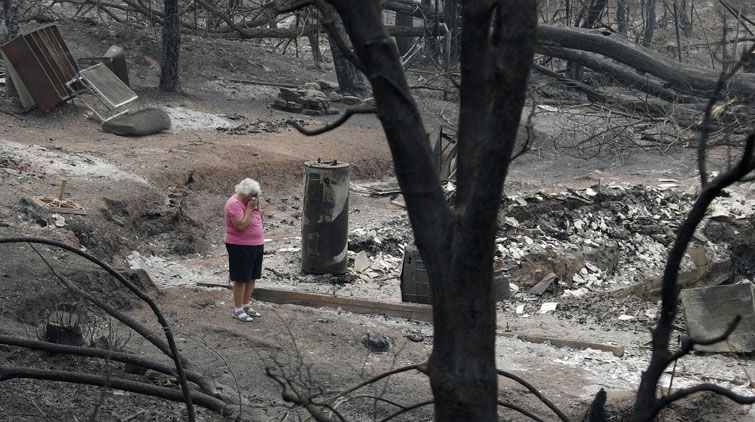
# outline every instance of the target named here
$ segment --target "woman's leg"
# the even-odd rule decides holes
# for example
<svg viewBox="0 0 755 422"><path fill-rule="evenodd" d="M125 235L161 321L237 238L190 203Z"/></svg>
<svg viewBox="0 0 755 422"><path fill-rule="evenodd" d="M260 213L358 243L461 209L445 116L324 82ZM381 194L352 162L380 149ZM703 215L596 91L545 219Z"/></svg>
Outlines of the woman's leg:
<svg viewBox="0 0 755 422"><path fill-rule="evenodd" d="M254 288L257 280L252 279L249 282L245 283L243 295L244 304L248 303L251 304L251 299Z"/></svg>
<svg viewBox="0 0 755 422"><path fill-rule="evenodd" d="M234 305L235 309L243 308L241 307L248 302L248 295L246 295L246 291L250 283L246 283L234 282L233 285L233 289Z"/></svg>

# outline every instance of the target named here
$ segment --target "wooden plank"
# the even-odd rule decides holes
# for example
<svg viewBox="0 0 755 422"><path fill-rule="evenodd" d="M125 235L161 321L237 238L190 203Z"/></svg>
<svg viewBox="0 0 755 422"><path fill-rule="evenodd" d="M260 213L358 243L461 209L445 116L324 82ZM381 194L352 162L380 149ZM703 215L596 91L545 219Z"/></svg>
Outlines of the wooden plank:
<svg viewBox="0 0 755 422"><path fill-rule="evenodd" d="M568 347L583 350L589 348L609 352L618 357L622 357L624 353L624 347L603 344L583 341L570 339L564 339L544 336L530 335L514 332L501 331L497 331L497 335L502 337L515 338L524 341L534 343L549 343L554 346L559 347Z"/></svg>
<svg viewBox="0 0 755 422"><path fill-rule="evenodd" d="M299 292L286 290L256 287L252 296L259 301L281 304L291 304L315 307L341 308L347 311L362 314L381 315L432 322L432 307L429 305L409 303L389 303L370 301L361 299L324 295L320 294ZM214 287L231 288L231 284L217 284L200 282L196 284L205 287Z"/></svg>

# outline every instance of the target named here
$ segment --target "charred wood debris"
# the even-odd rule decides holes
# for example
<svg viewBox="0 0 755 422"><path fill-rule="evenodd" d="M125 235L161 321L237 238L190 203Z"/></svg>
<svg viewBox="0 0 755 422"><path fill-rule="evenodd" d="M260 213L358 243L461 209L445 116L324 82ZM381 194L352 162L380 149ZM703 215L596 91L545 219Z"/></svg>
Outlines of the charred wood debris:
<svg viewBox="0 0 755 422"><path fill-rule="evenodd" d="M662 272L677 229L694 200L694 192L683 192L675 179L660 179L656 186L608 184L556 193L542 193L506 197L501 204L496 257L496 277L508 282L512 295L510 300L499 303L499 307L524 317L536 313L559 313L561 303L566 303L565 313L575 304L594 294L606 294L616 297L636 296L649 300L660 284L659 276ZM724 196L717 198L697 231L682 263L680 288L754 282L755 268L752 257L755 252L755 198L728 191ZM404 245L412 242L410 230L401 231L393 224L383 228L360 228L351 231L349 239L351 262L345 282L363 282L399 278ZM658 316L654 305L617 315L605 323L638 322L650 325ZM359 192L370 192L362 187L357 187Z"/></svg>

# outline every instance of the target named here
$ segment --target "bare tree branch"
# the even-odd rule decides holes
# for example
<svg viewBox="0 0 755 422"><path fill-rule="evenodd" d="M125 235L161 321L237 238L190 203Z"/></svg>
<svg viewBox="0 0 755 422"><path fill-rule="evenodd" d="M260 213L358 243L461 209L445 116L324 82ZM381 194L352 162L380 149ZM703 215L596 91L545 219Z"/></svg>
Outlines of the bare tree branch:
<svg viewBox="0 0 755 422"><path fill-rule="evenodd" d="M755 158L753 154L755 147L755 132L748 136L742 157L735 166L712 181L705 186L693 205L686 218L678 230L677 236L671 249L663 275L661 296L662 300L660 317L652 336L653 349L650 363L647 369L643 372L637 394L632 421L646 421L652 419L651 413L656 411L656 386L667 366L672 362L669 344L673 321L676 314L678 298L677 280L682 259L697 227L703 218L708 207L723 189L743 178L749 173L755 169Z"/></svg>
<svg viewBox="0 0 755 422"><path fill-rule="evenodd" d="M693 349L695 345L711 345L727 339L736 328L742 319L741 315L737 315L729 324L723 333L709 339L702 339L688 338L683 340L681 349L669 357L670 360L674 361L688 354Z"/></svg>
<svg viewBox="0 0 755 422"><path fill-rule="evenodd" d="M427 363L420 364L410 365L399 368L394 369L390 371L384 372L344 391L339 393L336 397L340 397L345 396L367 385L372 384L380 380L389 376L408 371L415 370L423 373L427 373Z"/></svg>
<svg viewBox="0 0 755 422"><path fill-rule="evenodd" d="M34 243L45 244L69 251L82 257L98 265L114 277L131 291L139 298L147 304L155 315L165 334L170 351L170 356L174 361L178 373L180 386L183 393L188 414L193 415L193 407L181 357L178 351L170 328L162 313L152 298L109 265L92 255L79 249L65 243L53 240L30 237L13 237L11 238L0 238L0 244L11 243Z"/></svg>
<svg viewBox="0 0 755 422"><path fill-rule="evenodd" d="M420 402L407 407L396 412L380 420L380 422L386 422L394 418L403 414L421 407L429 405L434 403L434 400L427 400L429 401Z"/></svg>
<svg viewBox="0 0 755 422"><path fill-rule="evenodd" d="M725 397L739 404L755 404L755 396L744 396L737 394L730 390L714 384L705 383L691 387L678 390L671 394L660 399L656 405L652 410L651 418L655 417L663 408L674 402L699 392L710 391Z"/></svg>
<svg viewBox="0 0 755 422"><path fill-rule="evenodd" d="M291 119L287 120L286 123L292 126L301 133L307 136L315 136L335 129L347 122L352 115L359 114L373 114L377 112L377 109L373 107L367 108L354 108L346 109L342 115L335 121L318 129L310 130L305 128L295 120Z"/></svg>
<svg viewBox="0 0 755 422"><path fill-rule="evenodd" d="M180 390L117 378L66 371L42 370L20 367L0 367L0 381L20 378L77 383L122 390L157 397L168 400L179 402L185 402L184 393ZM223 415L228 415L230 408L221 400L197 391L189 391L189 398L191 402Z"/></svg>
<svg viewBox="0 0 755 422"><path fill-rule="evenodd" d="M532 419L537 422L544 422L544 420L525 409L521 407L511 403L507 403L499 400L498 405L502 407L511 409L522 414L523 415L528 417Z"/></svg>
<svg viewBox="0 0 755 422"><path fill-rule="evenodd" d="M296 390L290 381L280 374L276 373L275 367L266 367L266 375L271 378L279 384L283 388L282 396L284 400L304 407L317 422L335 422L322 411L319 404L312 402L310 397L303 395ZM335 409L329 409L339 416L341 421L346 421Z"/></svg>
<svg viewBox="0 0 755 422"><path fill-rule="evenodd" d="M132 364L161 373L175 377L178 377L174 368L167 365L137 356L133 354L89 347L82 347L65 345L42 341L21 338L10 336L0 335L0 344L18 347L22 347L36 350L40 350L52 353L56 353L91 357ZM186 375L188 380L200 385L210 382L204 376L194 371L187 370Z"/></svg>
<svg viewBox="0 0 755 422"><path fill-rule="evenodd" d="M549 400L536 388L526 381L520 377L512 373L502 370L498 369L497 372L500 375L513 380L526 388L531 392L542 402L558 416L561 421L566 422L570 422L570 419L553 403Z"/></svg>

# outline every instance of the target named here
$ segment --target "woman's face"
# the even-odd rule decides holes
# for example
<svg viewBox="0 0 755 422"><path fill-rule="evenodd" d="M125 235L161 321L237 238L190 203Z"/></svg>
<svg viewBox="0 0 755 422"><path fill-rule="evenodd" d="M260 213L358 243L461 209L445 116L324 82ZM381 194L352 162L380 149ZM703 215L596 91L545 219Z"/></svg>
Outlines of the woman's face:
<svg viewBox="0 0 755 422"><path fill-rule="evenodd" d="M240 199L247 205L257 206L258 197L257 194L253 193L249 195L247 195L239 194Z"/></svg>

